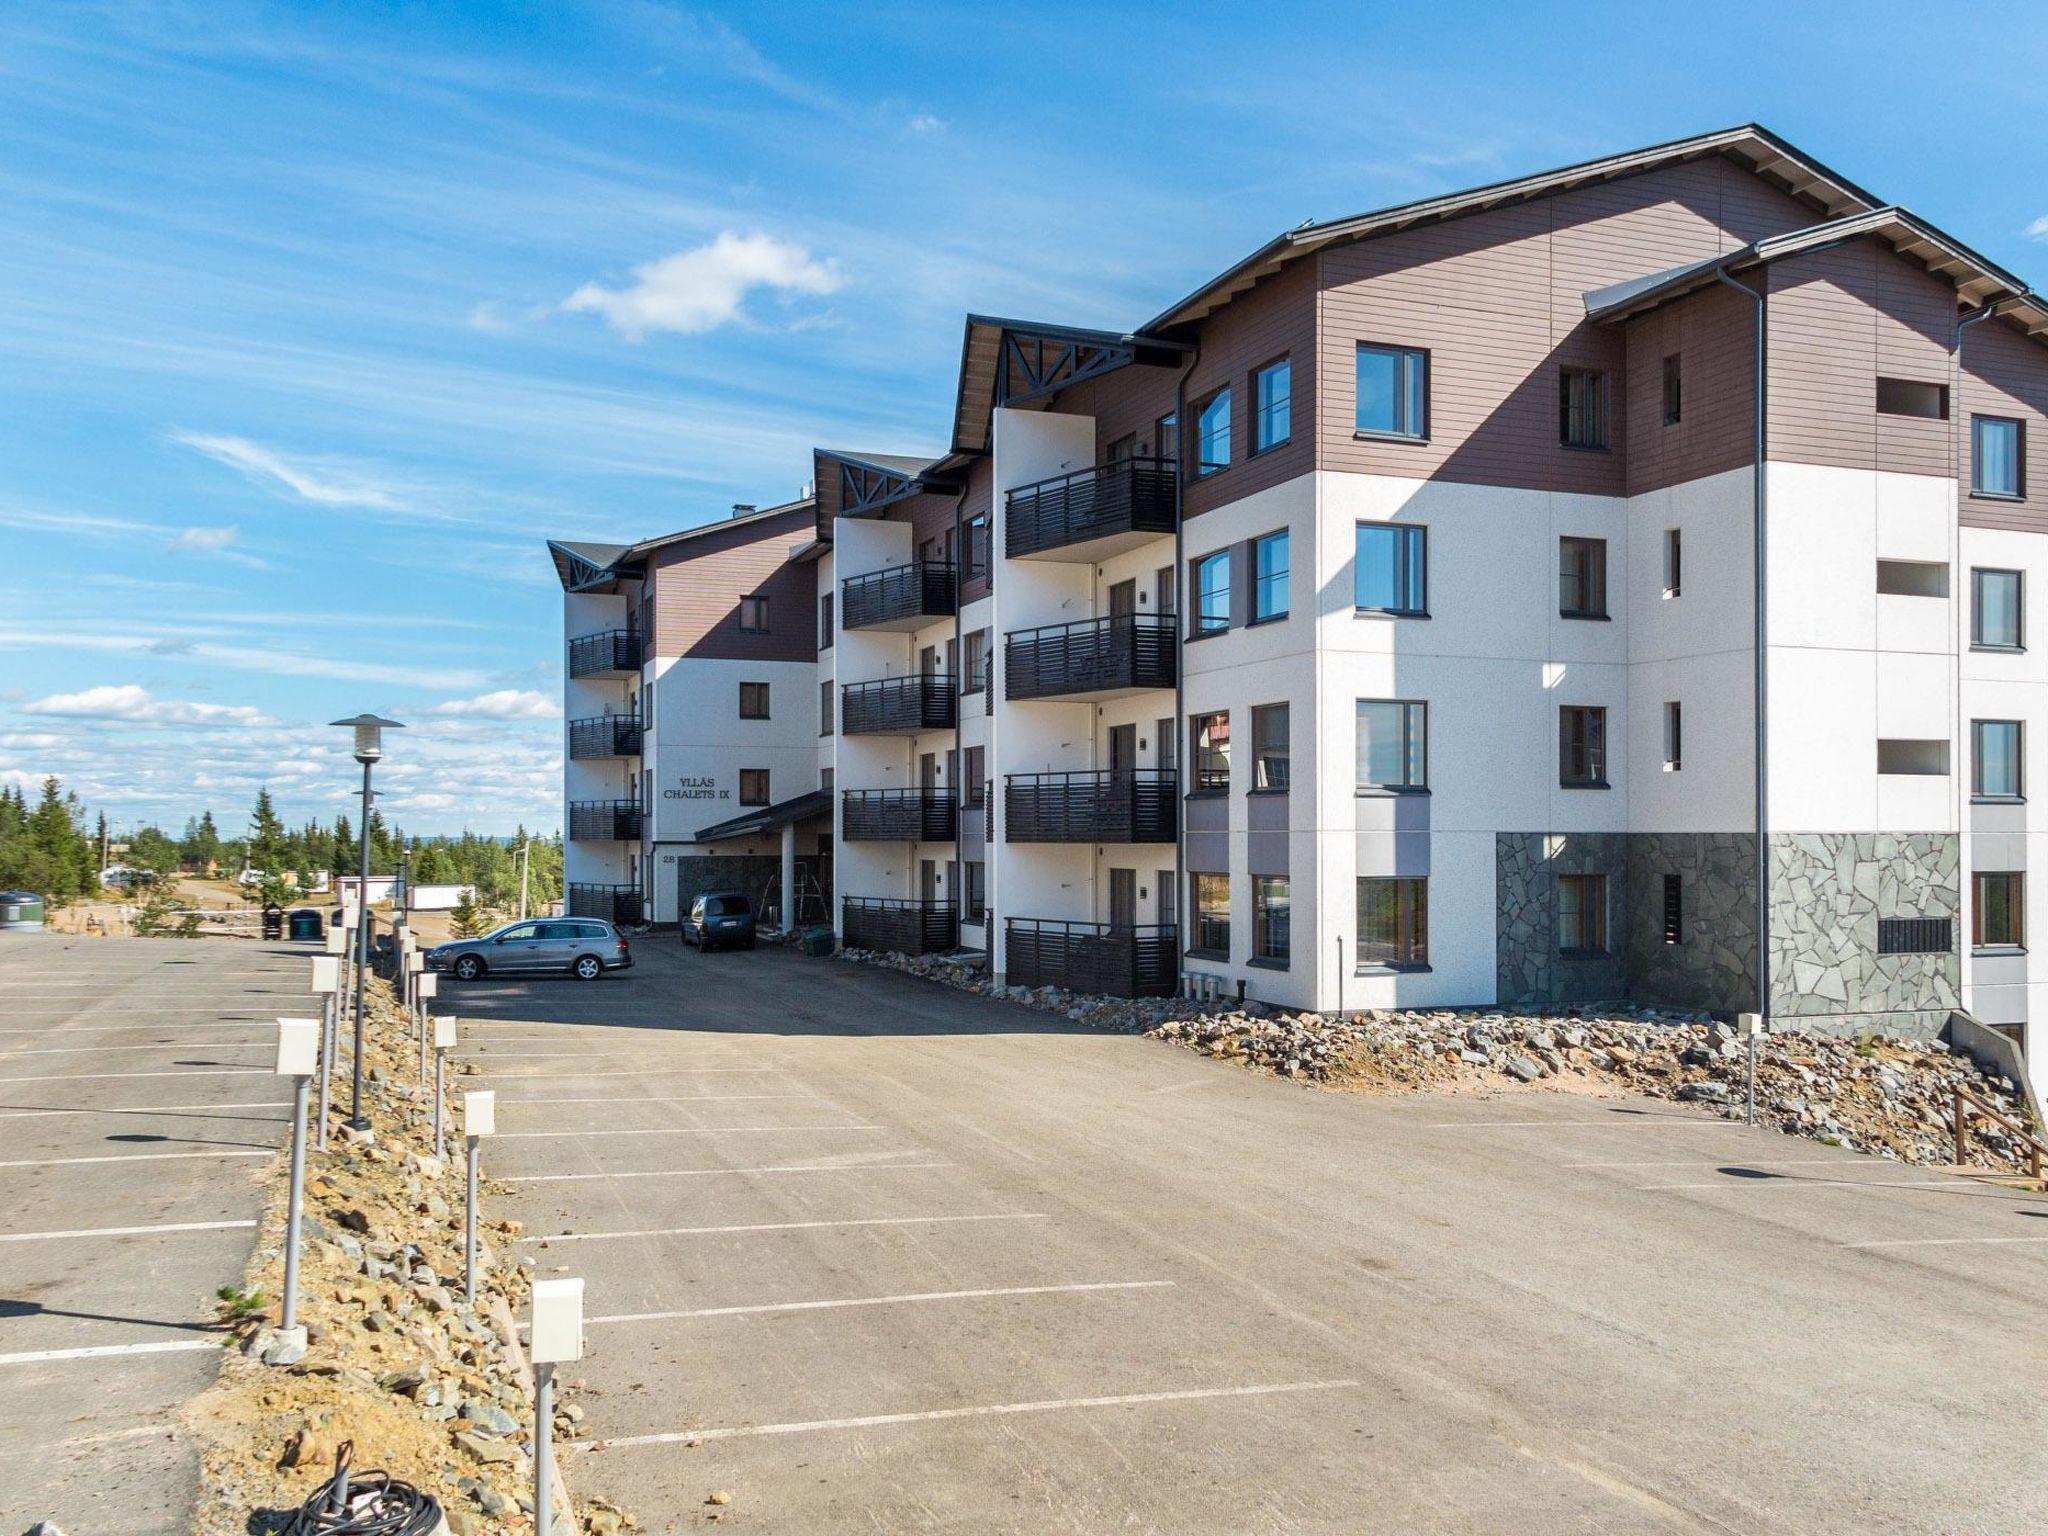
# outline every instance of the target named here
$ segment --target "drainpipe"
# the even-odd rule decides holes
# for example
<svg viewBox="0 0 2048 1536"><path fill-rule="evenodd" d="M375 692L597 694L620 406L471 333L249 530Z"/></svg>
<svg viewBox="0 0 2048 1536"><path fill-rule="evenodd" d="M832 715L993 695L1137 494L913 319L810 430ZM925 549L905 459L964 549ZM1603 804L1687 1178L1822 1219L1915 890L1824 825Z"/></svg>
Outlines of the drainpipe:
<svg viewBox="0 0 2048 1536"><path fill-rule="evenodd" d="M1733 280L1721 266L1714 269L1716 279L1751 300L1754 306L1753 469L1754 655L1754 766L1757 956L1757 1011L1768 1026L1770 1015L1768 798L1767 531L1767 310L1765 293Z"/></svg>
<svg viewBox="0 0 2048 1536"><path fill-rule="evenodd" d="M953 782L948 786L955 804L953 888L947 894L956 914L955 937L958 946L960 925L964 920L965 863L962 836L966 807L963 778L965 763L963 739L965 662L963 611L963 573L966 553L962 539L964 503L969 493L965 477L953 510L953 558L954 636L955 744L952 756ZM991 959L994 945L988 943Z"/></svg>
<svg viewBox="0 0 2048 1536"><path fill-rule="evenodd" d="M1951 535L1951 569L1962 575L1960 520L1960 506L1966 469L1963 446L1962 377L1963 333L1970 327L1999 313L2003 300L1993 300L1969 315L1958 317L1952 331L1950 408L1952 468L1957 488L1958 508ZM1956 805L1959 848L1968 847L1968 778L1960 770L1951 776ZM1962 644L1957 643L1951 691L1960 711L1962 696ZM1967 769L1970 745L1966 736L1961 742L1960 764ZM1969 889L1967 874L1958 863L1959 896ZM1965 592L1958 595L1959 603L1971 601L1972 594Z"/></svg>
<svg viewBox="0 0 2048 1536"><path fill-rule="evenodd" d="M1178 734L1185 723L1184 647L1183 642L1185 615L1179 586L1184 570L1184 466L1187 458L1182 450L1187 429L1187 382L1200 357L1199 341L1176 382L1175 394L1174 563L1175 613L1173 617L1173 636L1176 658L1174 753L1177 769L1174 913L1176 926L1174 965L1177 973L1184 973L1181 961L1187 931L1185 861L1186 819L1186 788L1193 768L1191 742Z"/></svg>

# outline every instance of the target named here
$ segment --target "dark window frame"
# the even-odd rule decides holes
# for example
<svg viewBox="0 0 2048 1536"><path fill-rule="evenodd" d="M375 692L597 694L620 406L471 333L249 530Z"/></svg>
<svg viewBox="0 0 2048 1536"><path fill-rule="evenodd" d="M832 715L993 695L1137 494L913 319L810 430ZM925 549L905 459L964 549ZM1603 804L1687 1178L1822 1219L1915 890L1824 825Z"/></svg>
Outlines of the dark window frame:
<svg viewBox="0 0 2048 1536"><path fill-rule="evenodd" d="M1881 375L1876 377L1874 390L1875 412L1880 415L1911 419L1947 421L1950 416L1950 391L1948 383ZM1933 403L1933 411L1917 408L1923 403Z"/></svg>
<svg viewBox="0 0 2048 1536"><path fill-rule="evenodd" d="M1234 395L1232 386L1227 383L1206 394L1193 408L1194 431L1193 436L1194 460L1192 474L1196 480L1208 479L1227 471L1234 463ZM1222 439L1224 458L1213 462L1205 457L1206 449L1204 420L1220 401L1223 407Z"/></svg>
<svg viewBox="0 0 2048 1536"><path fill-rule="evenodd" d="M1430 971L1428 938L1429 884L1428 876L1357 876L1355 882L1354 936L1356 969L1361 973ZM1368 938L1365 922L1368 887L1390 886L1393 900L1393 934L1390 942ZM1391 958L1381 951L1391 951Z"/></svg>
<svg viewBox="0 0 2048 1536"><path fill-rule="evenodd" d="M738 608L738 626L741 633L764 634L772 632L770 601L767 594L755 593L741 597ZM758 605L752 611L758 622L750 622L750 605Z"/></svg>
<svg viewBox="0 0 2048 1536"><path fill-rule="evenodd" d="M772 795L770 770L766 768L742 768L737 771L739 776L738 803L743 806L764 806L772 804ZM750 785L758 782L758 798L752 797Z"/></svg>
<svg viewBox="0 0 2048 1536"><path fill-rule="evenodd" d="M1190 777L1188 793L1192 796L1227 794L1230 786L1232 753L1231 748L1231 712L1227 709L1196 713L1188 716ZM1212 733L1206 745L1203 738L1205 725L1221 720L1220 749L1217 743L1219 738ZM1220 768L1215 760L1220 758Z"/></svg>
<svg viewBox="0 0 2048 1536"><path fill-rule="evenodd" d="M1226 547L1192 558L1189 563L1190 608L1188 638L1194 640L1226 633L1231 627L1232 578L1230 549ZM1222 573L1221 595L1222 611L1220 620L1206 611L1209 594L1203 587L1203 573L1210 569L1220 569Z"/></svg>
<svg viewBox="0 0 2048 1536"><path fill-rule="evenodd" d="M1667 872L1662 875L1660 939L1663 944L1670 947L1685 943L1683 877L1676 872Z"/></svg>
<svg viewBox="0 0 2048 1536"><path fill-rule="evenodd" d="M1433 357L1430 349L1362 339L1354 346L1354 440L1406 443L1429 442L1432 415ZM1366 354L1392 358L1396 362L1395 427L1362 426L1357 385L1359 360ZM1420 421L1407 421L1411 412L1420 416Z"/></svg>
<svg viewBox="0 0 2048 1536"><path fill-rule="evenodd" d="M1288 969L1291 965L1291 879L1289 875L1253 874L1250 878L1252 907L1251 914L1252 952L1246 964L1268 969ZM1278 923L1274 922L1274 912L1267 888L1274 881L1282 886ZM1277 929L1278 944L1273 943Z"/></svg>
<svg viewBox="0 0 2048 1536"><path fill-rule="evenodd" d="M1398 698L1357 698L1354 702L1354 796L1376 797L1427 793L1429 786L1429 706L1426 700ZM1388 707L1400 711L1401 759L1403 778L1395 781L1368 780L1361 777L1358 759L1359 730L1366 706Z"/></svg>
<svg viewBox="0 0 2048 1536"><path fill-rule="evenodd" d="M1578 535L1560 535L1559 540L1559 618L1576 621L1608 621L1611 617L1608 607L1608 581L1607 540L1601 537ZM1580 602L1573 606L1566 601L1566 581L1575 577L1580 584ZM1575 572L1570 568L1574 554L1580 569Z"/></svg>
<svg viewBox="0 0 2048 1536"><path fill-rule="evenodd" d="M1994 567L1971 567L1971 649L2017 654L2026 651L2025 601L2026 597L2025 572L2021 569ZM1983 577L2013 577L2016 639L2012 642L1984 640L1983 601Z"/></svg>
<svg viewBox="0 0 2048 1536"><path fill-rule="evenodd" d="M1605 790L1611 787L1607 777L1608 755L1607 708L1603 706L1559 705L1558 723L1559 785L1564 788ZM1567 722L1575 720L1581 723L1576 742ZM1575 767L1575 757L1582 757L1584 761Z"/></svg>
<svg viewBox="0 0 2048 1536"><path fill-rule="evenodd" d="M1609 370L1585 365L1563 365L1559 373L1559 446L1576 451L1606 452L1612 449L1612 390Z"/></svg>
<svg viewBox="0 0 2048 1536"><path fill-rule="evenodd" d="M739 718L743 720L771 720L770 684L766 682L752 681L740 681L739 686ZM759 706L750 708L750 704Z"/></svg>
<svg viewBox="0 0 2048 1536"><path fill-rule="evenodd" d="M1280 621L1289 617L1291 606L1291 530L1284 528L1254 537L1249 541L1248 572L1250 582L1251 611L1248 624L1256 625ZM1260 568L1261 551L1277 543L1281 545L1285 555L1285 563L1275 578L1267 576ZM1262 611L1269 582L1276 579L1281 599L1280 606L1272 612Z"/></svg>
<svg viewBox="0 0 2048 1536"><path fill-rule="evenodd" d="M1288 794L1291 782L1291 710L1288 702L1251 705L1252 765L1252 784L1247 792L1254 794ZM1281 739L1277 756L1270 749L1272 744L1261 727L1275 718L1276 712L1281 725ZM1279 766L1278 783L1272 782L1269 766L1276 761Z"/></svg>
<svg viewBox="0 0 2048 1536"><path fill-rule="evenodd" d="M1248 377L1249 427L1248 460L1286 446L1292 439L1292 381L1291 354L1284 353L1252 369ZM1286 376L1286 390L1276 403L1263 399L1263 385L1268 378L1284 369ZM1264 436L1275 414L1284 414L1287 428L1281 435L1269 439Z"/></svg>
<svg viewBox="0 0 2048 1536"><path fill-rule="evenodd" d="M2024 721L2010 718L1975 718L1970 721L1971 797L1974 803L2023 803L2025 799L2026 765ZM2010 790L1986 789L1984 740L1988 727L2010 727L2013 739L2012 763L2014 784Z"/></svg>
<svg viewBox="0 0 2048 1536"><path fill-rule="evenodd" d="M1373 522L1360 521L1355 524L1353 560L1354 614L1423 619L1430 617L1428 597L1429 566L1428 524ZM1395 547L1395 566L1396 584L1401 587L1420 586L1420 592L1406 592L1412 606L1389 607L1358 602L1361 567L1361 547L1368 532L1390 534Z"/></svg>
<svg viewBox="0 0 2048 1536"><path fill-rule="evenodd" d="M2026 950L2025 871L1975 871L1972 875L1971 938L1973 952L2013 952ZM2003 889L2002 922L1998 932L1992 933L1987 920L1988 894L1994 882Z"/></svg>
<svg viewBox="0 0 2048 1536"><path fill-rule="evenodd" d="M1604 957L1611 954L1610 905L1610 886L1607 874L1596 872L1570 872L1557 875L1556 932L1557 951L1560 955L1571 957ZM1574 943L1566 943L1567 889L1575 893L1579 929Z"/></svg>
<svg viewBox="0 0 2048 1536"><path fill-rule="evenodd" d="M1971 417L1971 455L1970 494L1973 498L2011 502L2024 501L2027 496L2027 462L2026 421L2022 418L1974 412ZM1984 455L1981 447L1980 428L1991 425L2008 426L2013 429L2013 481L2015 488L2010 491L1985 489L1983 482Z"/></svg>
<svg viewBox="0 0 2048 1536"><path fill-rule="evenodd" d="M1231 952L1230 879L1228 872L1189 870L1189 904L1191 943L1187 951L1190 956L1228 961ZM1220 881L1223 897L1220 918L1214 915L1213 905L1205 914L1202 900L1203 884L1209 881ZM1220 944L1210 941L1220 939Z"/></svg>

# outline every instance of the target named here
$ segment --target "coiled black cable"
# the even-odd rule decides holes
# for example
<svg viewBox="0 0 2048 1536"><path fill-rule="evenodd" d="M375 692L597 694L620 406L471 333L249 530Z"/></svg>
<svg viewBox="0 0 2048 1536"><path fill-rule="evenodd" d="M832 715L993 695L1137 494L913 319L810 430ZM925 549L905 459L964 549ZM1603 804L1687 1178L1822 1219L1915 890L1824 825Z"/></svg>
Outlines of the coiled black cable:
<svg viewBox="0 0 2048 1536"><path fill-rule="evenodd" d="M351 1478L352 1441L343 1442L336 1451L334 1477L303 1504L281 1536L431 1536L440 1525L442 1512L438 1500L381 1470L368 1470Z"/></svg>

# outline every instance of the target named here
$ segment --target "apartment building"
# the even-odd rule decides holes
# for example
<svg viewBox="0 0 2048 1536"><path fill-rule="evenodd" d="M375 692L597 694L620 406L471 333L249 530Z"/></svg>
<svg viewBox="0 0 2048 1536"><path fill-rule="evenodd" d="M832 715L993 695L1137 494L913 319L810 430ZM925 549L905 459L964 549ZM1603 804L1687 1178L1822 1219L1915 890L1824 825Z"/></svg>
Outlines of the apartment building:
<svg viewBox="0 0 2048 1536"><path fill-rule="evenodd" d="M2048 668L2029 653L2025 605L2048 527L2026 460L2048 404L2048 307L2011 273L1753 125L1291 231L1128 333L970 316L948 451L930 459L818 450L810 538L785 558L786 581L813 583L815 748L804 791L831 790L832 909L848 944L981 950L1006 981L1142 994L1201 984L1290 1007L1324 1009L1632 999L1933 1034L1956 1008L2017 1030L2043 1000L2026 942L2040 825L2027 794L2026 732L2048 706Z"/></svg>

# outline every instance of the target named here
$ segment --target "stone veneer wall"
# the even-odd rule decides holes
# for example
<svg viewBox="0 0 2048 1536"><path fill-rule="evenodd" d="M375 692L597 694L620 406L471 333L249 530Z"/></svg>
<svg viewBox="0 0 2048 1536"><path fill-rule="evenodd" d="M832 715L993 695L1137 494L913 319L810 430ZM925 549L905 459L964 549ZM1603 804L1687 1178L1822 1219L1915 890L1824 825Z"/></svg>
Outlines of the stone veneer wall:
<svg viewBox="0 0 2048 1536"><path fill-rule="evenodd" d="M1746 833L1628 834L1627 956L1630 998L1650 1005L1707 1009L1720 1013L1735 1013L1756 1008L1756 867L1754 835ZM1664 942L1663 875L1677 873L1682 879L1682 939L1677 945Z"/></svg>
<svg viewBox="0 0 2048 1536"><path fill-rule="evenodd" d="M1617 930L1629 909L1627 835L1614 833L1502 833L1496 834L1496 978L1499 1003L1528 1006L1620 999L1627 995L1626 968ZM1557 876L1582 873L1607 875L1610 922L1610 953L1590 958L1560 955L1556 944Z"/></svg>
<svg viewBox="0 0 2048 1536"><path fill-rule="evenodd" d="M1847 1033L1868 1029L1933 1038L1946 1026L1949 1011L1959 1007L1960 964L1954 925L1950 950L1941 954L1878 955L1876 926L1880 917L1960 918L1960 840L1955 834L1773 834L1770 838L1770 953L1773 1015L1798 1018L1811 1027Z"/></svg>
<svg viewBox="0 0 2048 1536"><path fill-rule="evenodd" d="M741 890L751 895L757 914L765 912L770 886L778 885L781 866L780 854L768 855L686 855L677 858L675 865L678 884L678 915L686 914L696 895L711 890ZM829 867L814 856L800 856L797 861L799 891L806 891L812 878L824 886L829 879ZM826 884L826 915L820 921L830 921L831 893Z"/></svg>

